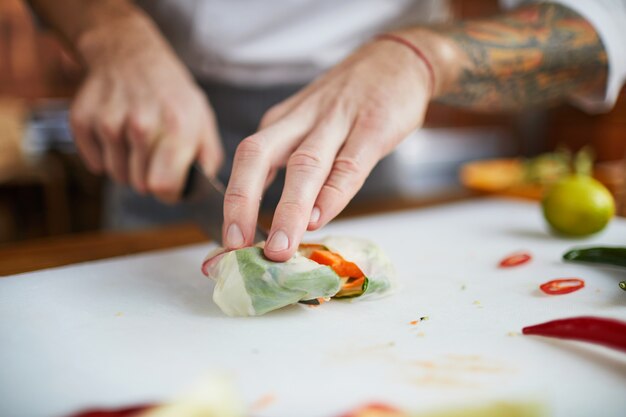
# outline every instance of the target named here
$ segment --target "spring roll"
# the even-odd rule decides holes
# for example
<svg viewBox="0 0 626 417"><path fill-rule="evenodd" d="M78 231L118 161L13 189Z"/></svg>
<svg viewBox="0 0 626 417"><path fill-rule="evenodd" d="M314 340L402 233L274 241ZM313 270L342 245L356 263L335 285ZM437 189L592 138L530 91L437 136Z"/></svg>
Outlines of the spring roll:
<svg viewBox="0 0 626 417"><path fill-rule="evenodd" d="M257 316L296 303L318 305L332 298L346 298L357 300L388 294L392 289L392 283L395 273L391 262L378 246L366 240L346 237L329 237L316 244L301 244L295 255L286 262L272 262L263 255L263 242L259 246L245 248L227 252L221 249L209 256L202 267L205 274L216 281L213 297L214 301L224 313L230 316Z"/></svg>

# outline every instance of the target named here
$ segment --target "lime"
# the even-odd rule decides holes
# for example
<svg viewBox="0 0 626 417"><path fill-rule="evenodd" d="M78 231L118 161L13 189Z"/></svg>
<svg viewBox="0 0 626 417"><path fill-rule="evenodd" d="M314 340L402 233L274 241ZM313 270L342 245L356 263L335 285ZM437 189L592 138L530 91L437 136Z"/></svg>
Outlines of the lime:
<svg viewBox="0 0 626 417"><path fill-rule="evenodd" d="M604 185L591 177L586 175L575 174L560 180L549 189L542 202L543 213L545 218L555 231L565 235L576 236L586 236L601 231L609 223L615 212L615 203L611 194Z"/></svg>

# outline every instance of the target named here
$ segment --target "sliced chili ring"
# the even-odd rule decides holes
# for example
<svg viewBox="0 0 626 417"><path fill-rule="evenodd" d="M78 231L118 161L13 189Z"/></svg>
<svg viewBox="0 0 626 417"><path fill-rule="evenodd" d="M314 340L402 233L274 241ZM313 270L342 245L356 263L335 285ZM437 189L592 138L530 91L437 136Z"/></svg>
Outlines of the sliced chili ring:
<svg viewBox="0 0 626 417"><path fill-rule="evenodd" d="M533 257L527 252L518 252L508 256L500 261L499 267L504 268L512 267L524 264L530 261Z"/></svg>
<svg viewBox="0 0 626 417"><path fill-rule="evenodd" d="M584 280L577 278L564 278L552 280L540 285L540 289L545 293L549 295L556 295L567 294L579 290L585 286Z"/></svg>

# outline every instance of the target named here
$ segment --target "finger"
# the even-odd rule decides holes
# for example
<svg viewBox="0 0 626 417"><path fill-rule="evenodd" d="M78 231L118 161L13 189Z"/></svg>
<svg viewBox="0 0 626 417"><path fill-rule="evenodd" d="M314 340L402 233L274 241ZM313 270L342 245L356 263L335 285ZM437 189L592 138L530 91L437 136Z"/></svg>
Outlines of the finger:
<svg viewBox="0 0 626 417"><path fill-rule="evenodd" d="M127 120L126 127L126 133L129 144L129 177L131 185L141 194L145 194L148 190L147 183L148 166L150 157L156 142L159 136L160 124L158 109L154 106L142 107L130 113Z"/></svg>
<svg viewBox="0 0 626 417"><path fill-rule="evenodd" d="M267 190L276 178L278 171L279 170L275 168L271 168L266 178L264 186L264 190Z"/></svg>
<svg viewBox="0 0 626 417"><path fill-rule="evenodd" d="M235 153L232 172L225 195L224 208L224 222L223 241L225 246L230 249L234 249L253 244L254 237L260 202L266 181L272 168L276 166L294 146L292 143L299 142L308 131L312 122L312 118L305 114L293 114L279 122L243 140L238 147Z"/></svg>
<svg viewBox="0 0 626 417"><path fill-rule="evenodd" d="M163 113L162 120L162 135L155 146L149 162L148 173L148 190L158 198L167 203L172 203L178 200L190 166L198 152L199 144L199 133L198 126L189 124L180 109L166 108Z"/></svg>
<svg viewBox="0 0 626 417"><path fill-rule="evenodd" d="M265 129L283 118L294 110L301 102L305 97L302 90L279 103L272 106L266 111L261 119L259 126L259 130Z"/></svg>
<svg viewBox="0 0 626 417"><path fill-rule="evenodd" d="M81 89L71 106L69 119L76 146L87 166L90 171L96 174L101 174L104 168L104 163L102 157L102 150L96 137L94 131L94 116L98 107L98 101L100 96L98 83L88 81Z"/></svg>
<svg viewBox="0 0 626 417"><path fill-rule="evenodd" d="M284 189L274 215L269 239L264 252L267 257L276 261L284 261L290 258L298 247L303 234L307 228L314 204L329 173L334 159L348 134L350 129L350 118L340 112L333 112L331 116L324 118L311 132L289 158L287 166Z"/></svg>
<svg viewBox="0 0 626 417"><path fill-rule="evenodd" d="M306 101L311 102L313 101L320 102L312 97L319 91L319 87L330 82L323 77L316 80L315 80L283 101L271 107L265 113L260 121L259 130L265 129L283 118L294 111ZM315 114L314 109L308 108L307 110Z"/></svg>
<svg viewBox="0 0 626 417"><path fill-rule="evenodd" d="M265 129L283 118L294 111L306 101L317 101L313 97L322 85L326 84L330 81L325 79L325 77L321 77L308 84L308 85L286 99L270 108L263 116L259 126L259 130ZM310 108L308 110L310 111L315 110Z"/></svg>
<svg viewBox="0 0 626 417"><path fill-rule="evenodd" d="M386 151L382 145L380 140L382 132L355 126L335 160L331 171L320 192L312 212L308 226L308 230L314 230L318 229L326 224L341 212L362 186L371 171L377 163L384 155Z"/></svg>
<svg viewBox="0 0 626 417"><path fill-rule="evenodd" d="M125 184L128 183L128 148L124 131L124 126L126 111L123 99L111 99L99 114L96 124L96 133L103 151L104 157L104 165L107 171L112 178L119 183Z"/></svg>

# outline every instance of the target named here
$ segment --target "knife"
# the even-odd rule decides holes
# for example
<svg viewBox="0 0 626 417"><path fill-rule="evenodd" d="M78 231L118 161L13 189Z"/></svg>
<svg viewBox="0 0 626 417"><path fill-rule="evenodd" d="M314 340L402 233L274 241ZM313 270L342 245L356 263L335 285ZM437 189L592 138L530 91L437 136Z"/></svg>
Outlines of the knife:
<svg viewBox="0 0 626 417"><path fill-rule="evenodd" d="M188 174L182 195L182 203L188 213L195 221L206 235L218 243L223 246L222 237L224 195L225 186L216 178L210 178L205 175L203 171L197 164L193 164L189 170ZM254 242L259 242L267 239L268 235L266 230L257 224L255 233Z"/></svg>

